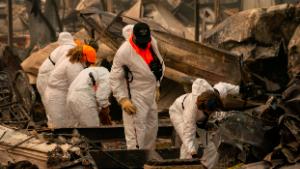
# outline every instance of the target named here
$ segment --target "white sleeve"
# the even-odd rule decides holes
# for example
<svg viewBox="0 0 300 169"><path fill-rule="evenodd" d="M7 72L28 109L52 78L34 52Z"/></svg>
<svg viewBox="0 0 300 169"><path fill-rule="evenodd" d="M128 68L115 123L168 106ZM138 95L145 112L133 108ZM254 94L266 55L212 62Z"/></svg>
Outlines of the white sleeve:
<svg viewBox="0 0 300 169"><path fill-rule="evenodd" d="M83 65L82 67L81 63L75 63L73 64L69 63L70 65L68 66L66 72L67 70L67 77L66 77L68 81L68 82L70 86L73 81L83 69Z"/></svg>
<svg viewBox="0 0 300 169"><path fill-rule="evenodd" d="M234 95L238 95L239 91L239 86L223 82L220 82L216 84L215 83L214 88L217 89L219 91L220 95L221 98L225 98L228 94Z"/></svg>
<svg viewBox="0 0 300 169"><path fill-rule="evenodd" d="M125 64L126 58L124 58L124 54L122 51L122 45L117 52L114 58L112 68L110 74L110 82L111 88L113 92L114 97L116 98L118 102L123 98L127 97L128 99L128 91L125 76L124 72L123 67Z"/></svg>
<svg viewBox="0 0 300 169"><path fill-rule="evenodd" d="M197 152L195 143L196 133L196 114L198 110L195 102L190 102L188 106L187 105L183 111L183 119L185 128L184 129L182 141L186 148L189 153L196 152ZM194 100L193 98L192 100Z"/></svg>
<svg viewBox="0 0 300 169"><path fill-rule="evenodd" d="M100 69L98 73L97 72L98 85L96 93L96 99L99 104L99 108L106 107L109 105L109 98L111 91L109 81L109 73L107 69L103 68L104 69Z"/></svg>

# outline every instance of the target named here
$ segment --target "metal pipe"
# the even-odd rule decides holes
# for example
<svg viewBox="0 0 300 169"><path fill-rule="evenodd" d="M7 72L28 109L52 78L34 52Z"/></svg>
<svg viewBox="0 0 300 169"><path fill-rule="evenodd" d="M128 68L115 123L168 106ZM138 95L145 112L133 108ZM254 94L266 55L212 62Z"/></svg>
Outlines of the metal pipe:
<svg viewBox="0 0 300 169"><path fill-rule="evenodd" d="M199 41L199 19L200 21L199 16L199 0L194 0L195 6L194 16L195 30L195 38L194 36L195 41Z"/></svg>
<svg viewBox="0 0 300 169"><path fill-rule="evenodd" d="M13 22L12 7L12 0L7 0L8 18L8 37L7 41L8 40L7 42L9 47L12 48L13 46Z"/></svg>
<svg viewBox="0 0 300 169"><path fill-rule="evenodd" d="M106 3L107 7L107 11L113 13L113 4L112 0L108 0L106 1L107 5Z"/></svg>
<svg viewBox="0 0 300 169"><path fill-rule="evenodd" d="M204 19L202 19L201 24L201 37L200 42L202 42L203 44L204 40L204 35L206 31L206 23Z"/></svg>
<svg viewBox="0 0 300 169"><path fill-rule="evenodd" d="M217 25L220 21L220 0L215 0L214 3L214 10L216 17L216 21L215 25Z"/></svg>

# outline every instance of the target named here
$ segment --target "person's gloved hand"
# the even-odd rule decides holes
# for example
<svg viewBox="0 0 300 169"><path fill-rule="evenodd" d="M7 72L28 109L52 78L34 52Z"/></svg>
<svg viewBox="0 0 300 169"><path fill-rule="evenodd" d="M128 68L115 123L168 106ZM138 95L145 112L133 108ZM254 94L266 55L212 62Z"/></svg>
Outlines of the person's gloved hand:
<svg viewBox="0 0 300 169"><path fill-rule="evenodd" d="M200 159L203 155L203 149L199 147L197 150L197 152L192 152L191 156L192 154L192 158L199 158Z"/></svg>
<svg viewBox="0 0 300 169"><path fill-rule="evenodd" d="M155 99L157 103L158 103L158 102L160 99L160 88L158 86L156 89L156 98Z"/></svg>
<svg viewBox="0 0 300 169"><path fill-rule="evenodd" d="M103 107L100 111L99 113L100 119L101 124L106 125L112 125L112 123L111 118L109 114L110 110L109 106L105 107Z"/></svg>
<svg viewBox="0 0 300 169"><path fill-rule="evenodd" d="M255 97L259 94L257 92L258 90L257 85L256 87L254 83L248 83L246 84L242 82L239 86L240 90L239 88L239 93L240 93L243 99L252 98L250 97Z"/></svg>
<svg viewBox="0 0 300 169"><path fill-rule="evenodd" d="M123 98L120 100L120 104L122 108L122 109L130 115L135 114L136 112L136 108L131 101L132 100L130 100L127 98Z"/></svg>
<svg viewBox="0 0 300 169"><path fill-rule="evenodd" d="M197 128L206 129L206 126L207 120L203 120L205 121L198 121L196 122Z"/></svg>

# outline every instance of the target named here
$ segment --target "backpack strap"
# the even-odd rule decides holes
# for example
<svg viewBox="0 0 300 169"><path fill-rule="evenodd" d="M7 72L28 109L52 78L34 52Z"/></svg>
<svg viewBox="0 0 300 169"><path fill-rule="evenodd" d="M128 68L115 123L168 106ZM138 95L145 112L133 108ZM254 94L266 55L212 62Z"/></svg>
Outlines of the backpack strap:
<svg viewBox="0 0 300 169"><path fill-rule="evenodd" d="M55 62L52 60L50 55L49 54L48 58L53 65L54 66L55 66Z"/></svg>

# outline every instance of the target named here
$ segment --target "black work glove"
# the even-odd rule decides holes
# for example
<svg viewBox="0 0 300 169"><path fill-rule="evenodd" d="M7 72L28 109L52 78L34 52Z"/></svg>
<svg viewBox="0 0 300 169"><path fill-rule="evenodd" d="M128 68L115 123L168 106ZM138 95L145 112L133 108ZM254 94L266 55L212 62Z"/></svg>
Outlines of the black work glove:
<svg viewBox="0 0 300 169"><path fill-rule="evenodd" d="M158 59L155 60L151 61L153 62L150 62L149 66L151 70L155 76L157 81L159 81L162 76L163 72L163 70L162 65Z"/></svg>
<svg viewBox="0 0 300 169"><path fill-rule="evenodd" d="M197 153L196 154L192 154L192 158L199 158L200 159L203 155L203 149L199 147L197 150Z"/></svg>
<svg viewBox="0 0 300 169"><path fill-rule="evenodd" d="M206 125L206 122L201 121L197 121L196 124L198 128L205 129Z"/></svg>
<svg viewBox="0 0 300 169"><path fill-rule="evenodd" d="M239 86L240 90L240 93L243 95L248 96L246 95L251 95L253 92L254 84L253 83L249 83L245 84L244 82L241 82Z"/></svg>
<svg viewBox="0 0 300 169"><path fill-rule="evenodd" d="M204 120L198 121L196 123L197 127L205 130L206 129L206 125L208 121L208 120L207 116Z"/></svg>

